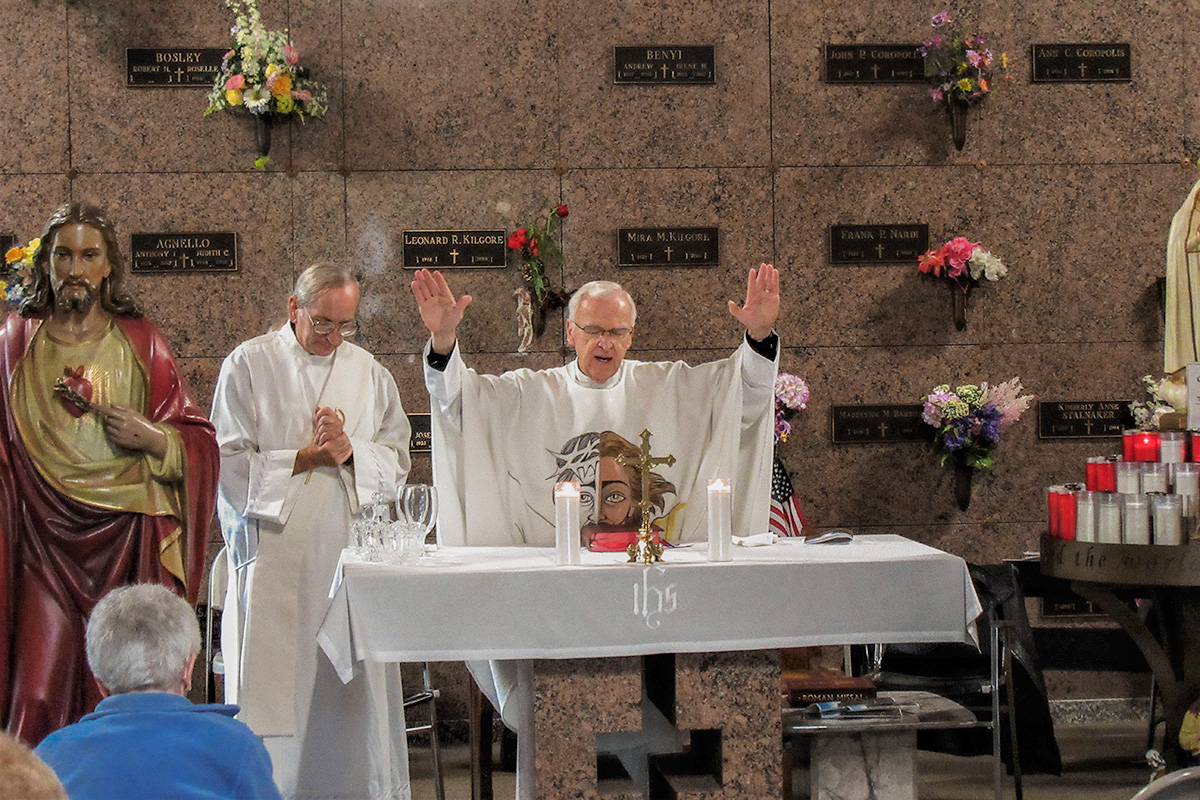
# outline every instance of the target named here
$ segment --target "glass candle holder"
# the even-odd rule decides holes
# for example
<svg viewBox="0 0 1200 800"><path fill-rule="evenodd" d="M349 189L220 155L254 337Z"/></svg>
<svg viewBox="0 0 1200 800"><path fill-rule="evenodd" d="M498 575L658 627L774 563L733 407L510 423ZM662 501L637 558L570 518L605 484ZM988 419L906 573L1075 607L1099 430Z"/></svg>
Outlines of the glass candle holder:
<svg viewBox="0 0 1200 800"><path fill-rule="evenodd" d="M1124 494L1136 494L1141 492L1141 475L1142 463L1135 461L1123 461L1115 464L1115 491Z"/></svg>
<svg viewBox="0 0 1200 800"><path fill-rule="evenodd" d="M1187 441L1188 437L1185 431L1162 431L1159 433L1160 439L1160 461L1164 463L1180 463L1186 460Z"/></svg>
<svg viewBox="0 0 1200 800"><path fill-rule="evenodd" d="M1169 488L1168 475L1168 465L1163 463L1147 463L1142 464L1140 485L1142 493L1167 493Z"/></svg>
<svg viewBox="0 0 1200 800"><path fill-rule="evenodd" d="M730 482L720 477L709 481L707 485L708 527L708 556L710 561L730 561L732 556L731 502L732 496Z"/></svg>
<svg viewBox="0 0 1200 800"><path fill-rule="evenodd" d="M1082 491L1075 494L1076 514L1075 540L1082 542L1096 542L1096 493L1091 491Z"/></svg>
<svg viewBox="0 0 1200 800"><path fill-rule="evenodd" d="M1122 495L1113 493L1103 493L1095 496L1096 510L1096 540L1101 543L1120 543L1122 539L1122 518L1123 510Z"/></svg>
<svg viewBox="0 0 1200 800"><path fill-rule="evenodd" d="M1123 494L1124 508L1122 519L1122 531L1121 542L1128 544L1150 544L1150 511L1149 498L1143 494Z"/></svg>
<svg viewBox="0 0 1200 800"><path fill-rule="evenodd" d="M554 488L555 506L555 535L557 560L560 565L577 565L581 563L580 514L581 488L579 484L573 481L566 481L555 484Z"/></svg>
<svg viewBox="0 0 1200 800"><path fill-rule="evenodd" d="M1174 494L1155 495L1151 499L1151 512L1153 528L1153 542L1157 545L1179 545L1183 543L1183 535L1182 496Z"/></svg>

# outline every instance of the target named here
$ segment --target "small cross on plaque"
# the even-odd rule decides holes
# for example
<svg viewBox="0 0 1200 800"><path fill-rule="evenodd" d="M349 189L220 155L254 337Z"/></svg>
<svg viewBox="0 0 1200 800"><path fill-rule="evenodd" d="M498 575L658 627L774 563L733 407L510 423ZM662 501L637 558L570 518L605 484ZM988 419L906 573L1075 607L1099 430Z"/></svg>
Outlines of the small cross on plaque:
<svg viewBox="0 0 1200 800"><path fill-rule="evenodd" d="M645 428L641 433L640 459L630 459L623 455L617 456L617 463L623 466L634 466L640 470L641 498L639 505L641 514L641 523L638 534L637 541L627 547L628 563L637 563L639 560L646 564L662 561L662 545L653 541L650 519L651 514L650 477L651 468L660 465L673 466L676 460L674 456L654 457L650 456L650 444L651 432Z"/></svg>

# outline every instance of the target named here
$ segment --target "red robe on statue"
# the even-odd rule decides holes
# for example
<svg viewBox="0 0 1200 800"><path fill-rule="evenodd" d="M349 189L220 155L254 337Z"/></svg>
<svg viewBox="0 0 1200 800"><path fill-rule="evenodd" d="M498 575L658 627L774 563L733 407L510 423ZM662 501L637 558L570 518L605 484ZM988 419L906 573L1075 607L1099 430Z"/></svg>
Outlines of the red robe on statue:
<svg viewBox="0 0 1200 800"><path fill-rule="evenodd" d="M53 731L90 712L101 698L99 685L86 665L83 630L92 608L111 588L137 582L161 582L196 603L215 500L219 461L213 427L197 407L162 334L146 319L119 317L115 320L131 345L146 379L147 408L142 411L151 422L168 424L180 433L184 452L184 520L102 508L67 497L48 484L39 473L19 433L10 400L12 375L42 321L12 314L0 331L0 531L0 721L11 734L33 747Z"/></svg>

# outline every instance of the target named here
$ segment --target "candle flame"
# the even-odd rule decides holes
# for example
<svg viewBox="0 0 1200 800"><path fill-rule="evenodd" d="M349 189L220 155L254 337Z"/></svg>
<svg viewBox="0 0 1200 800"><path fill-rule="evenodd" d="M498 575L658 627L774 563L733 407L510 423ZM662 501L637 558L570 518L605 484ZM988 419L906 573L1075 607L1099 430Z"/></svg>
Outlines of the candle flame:
<svg viewBox="0 0 1200 800"><path fill-rule="evenodd" d="M726 492L730 491L731 487L729 482L722 478L716 478L708 481L707 485L710 492Z"/></svg>
<svg viewBox="0 0 1200 800"><path fill-rule="evenodd" d="M572 498L577 498L581 496L581 491L579 483L572 481L565 481L555 484L554 493L555 497Z"/></svg>

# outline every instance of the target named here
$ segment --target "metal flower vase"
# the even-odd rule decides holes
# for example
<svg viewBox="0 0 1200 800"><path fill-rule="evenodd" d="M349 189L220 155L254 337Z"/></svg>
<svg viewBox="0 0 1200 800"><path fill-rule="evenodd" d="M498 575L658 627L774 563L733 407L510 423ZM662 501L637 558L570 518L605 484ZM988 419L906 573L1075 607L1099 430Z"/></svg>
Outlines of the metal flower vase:
<svg viewBox="0 0 1200 800"><path fill-rule="evenodd" d="M970 105L966 100L949 99L946 108L950 123L953 143L957 151L962 151L965 146L967 127L967 114Z"/></svg>
<svg viewBox="0 0 1200 800"><path fill-rule="evenodd" d="M272 127L274 123L274 115L270 113L254 114L255 126L255 137L257 154L261 159L269 156L271 147L272 131Z"/></svg>
<svg viewBox="0 0 1200 800"><path fill-rule="evenodd" d="M953 311L954 323L956 330L961 331L965 330L967 326L966 315L970 286L962 287L953 282L950 283L953 301Z"/></svg>
<svg viewBox="0 0 1200 800"><path fill-rule="evenodd" d="M953 470L954 493L957 505L960 511L967 512L971 500L973 477L975 468L967 464L965 457L960 453L956 453L952 460Z"/></svg>

